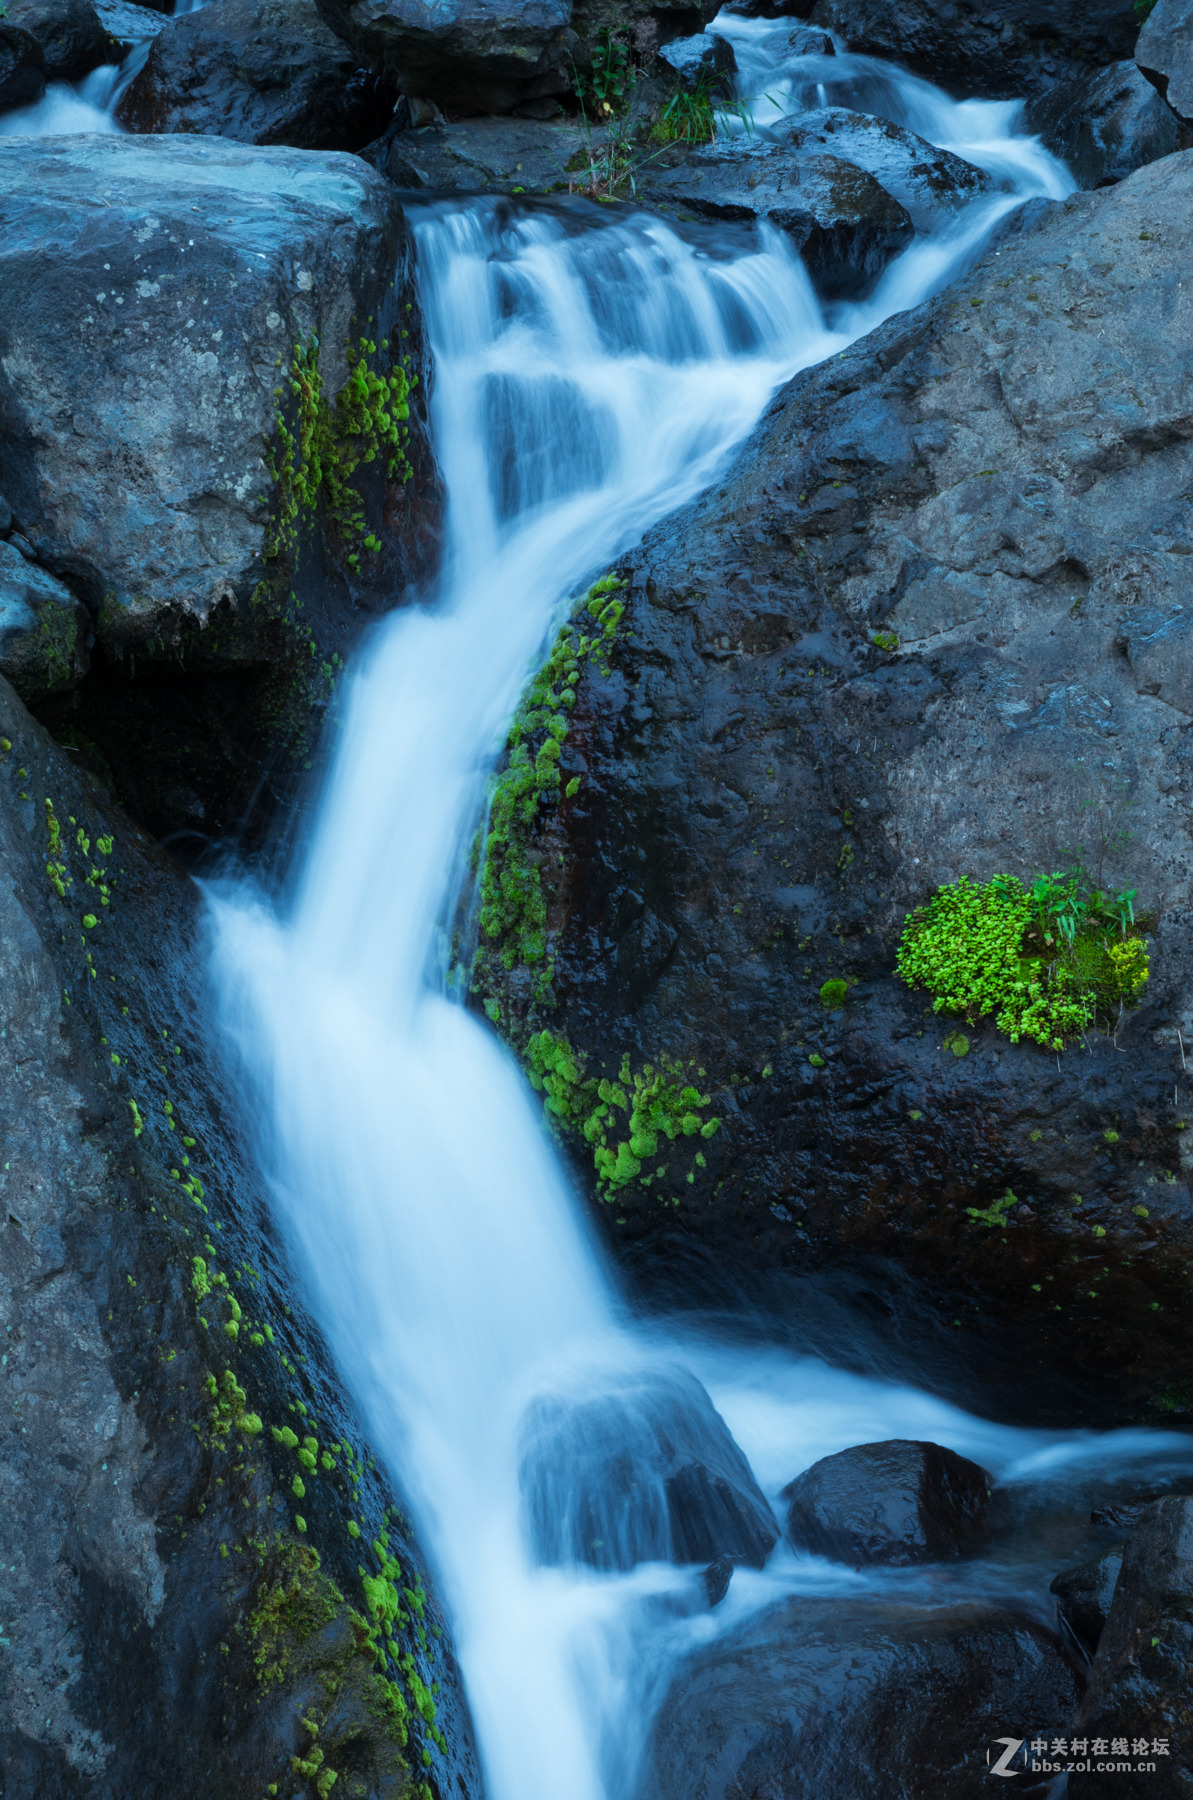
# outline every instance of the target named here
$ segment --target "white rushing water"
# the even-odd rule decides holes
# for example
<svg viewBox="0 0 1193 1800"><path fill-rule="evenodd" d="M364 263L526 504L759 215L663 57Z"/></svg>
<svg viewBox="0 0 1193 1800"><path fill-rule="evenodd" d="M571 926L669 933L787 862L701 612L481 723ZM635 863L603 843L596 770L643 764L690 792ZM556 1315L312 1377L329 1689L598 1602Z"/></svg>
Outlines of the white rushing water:
<svg viewBox="0 0 1193 1800"><path fill-rule="evenodd" d="M540 1104L496 1036L447 996L441 947L491 770L522 686L573 596L654 521L711 482L782 380L840 347L787 240L764 229L753 251L719 260L697 252L657 218L482 200L415 210L422 300L436 367L431 423L447 490L447 553L436 590L383 623L352 673L311 841L284 905L244 884L212 890L216 967L229 1029L254 1101L275 1209L333 1353L366 1418L373 1444L409 1496L450 1611L492 1800L626 1800L654 1694L685 1649L782 1591L865 1588L863 1576L780 1549L763 1572L740 1571L715 1615L700 1606L694 1573L655 1561L626 1572L536 1565L521 1501L518 1462L527 1405L536 1394L594 1395L630 1388L643 1369L684 1366L706 1384L772 1500L781 1484L828 1450L890 1436L934 1437L1018 1482L1152 1453L1155 1440L1060 1438L988 1425L928 1396L777 1352L752 1353L681 1335L662 1339L629 1316L542 1125ZM847 324L851 337L928 292L969 256L999 210L1066 182L1043 152L1013 142L997 109L966 110L932 94L933 119L955 145L982 137L1015 192L980 203L945 244L915 244ZM925 84L885 71L891 91L922 108Z"/></svg>

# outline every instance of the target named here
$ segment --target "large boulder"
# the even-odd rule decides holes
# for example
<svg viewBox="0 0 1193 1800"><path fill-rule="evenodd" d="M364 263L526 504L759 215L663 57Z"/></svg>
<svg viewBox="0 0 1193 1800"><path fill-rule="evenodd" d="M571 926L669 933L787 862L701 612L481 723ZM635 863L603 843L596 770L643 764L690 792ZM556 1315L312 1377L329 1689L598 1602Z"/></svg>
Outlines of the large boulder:
<svg viewBox="0 0 1193 1800"><path fill-rule="evenodd" d="M1174 1800L1193 1789L1193 1604L1193 1498L1172 1496L1155 1501L1128 1540L1087 1687L1075 1714L1074 1729L1086 1735L1145 1740L1154 1768L1118 1776L1115 1792L1127 1796L1154 1794ZM1101 1783L1099 1775L1075 1775L1069 1789L1076 1800L1095 1793Z"/></svg>
<svg viewBox="0 0 1193 1800"><path fill-rule="evenodd" d="M395 98L325 25L313 0L214 0L213 4L174 19L155 38L150 55L119 103L118 119L136 133L190 133L218 135L244 143L355 151L378 135L388 121Z"/></svg>
<svg viewBox="0 0 1193 1800"><path fill-rule="evenodd" d="M851 50L896 60L960 97L1017 98L1047 90L1059 77L1128 58L1133 50L1138 20L1121 0L1096 0L1077 8L1062 0L1011 0L994 11L984 11L964 0L817 0L810 13L814 22L837 31Z"/></svg>
<svg viewBox="0 0 1193 1800"><path fill-rule="evenodd" d="M943 1369L991 1365L987 1334L997 1326L1037 1394L1063 1374L1097 1395L1065 1401L1163 1417L1193 1373L1193 1317L1184 1303L1193 1244L1193 1133L1181 1086L1193 1029L1192 747L1174 625L1161 645L1156 630L1193 610L1193 406L1193 153L1180 153L1096 193L1074 195L998 245L957 285L795 380L776 397L734 467L618 563L625 586L609 671L584 663L560 760L561 788L525 830L541 879L553 1010L511 938L486 939L478 999L498 1008L516 1040L532 1029L569 1041L592 1082L667 1057L699 1068L719 1127L697 1168L618 1187L606 1215L614 1239L658 1266L697 1255L753 1284L829 1258L891 1257L922 1282ZM1080 855L1104 886L1131 887L1153 920L1149 1004L1058 1055L979 1023L941 1016L894 973L904 919L945 881L1054 869ZM594 1175L591 1146L575 1133L576 1165Z"/></svg>
<svg viewBox="0 0 1193 1800"><path fill-rule="evenodd" d="M904 208L868 172L833 154L796 151L777 143L759 140L743 145L718 143L673 154L670 168L661 163L645 166L640 179L641 191L652 205L669 207L675 214L727 221L765 221L785 232L795 244L816 287L827 298L853 297L871 286L890 260L911 242L914 228Z"/></svg>
<svg viewBox="0 0 1193 1800"><path fill-rule="evenodd" d="M344 1394L259 1205L259 1175L233 1121L238 1110L209 1047L218 1040L206 1008L207 958L199 892L47 735L0 677L0 1260L0 1328L5 1409L0 1475L0 1767L6 1796L135 1795L141 1800L229 1800L295 1790L294 1763L322 1749L315 1773L335 1772L347 1793L408 1795L429 1762L444 1792L480 1800L467 1716L443 1615L389 1487L374 1471L359 1417ZM360 1575L381 1589L380 1535L435 1632L402 1613L384 1679L352 1627L372 1603ZM293 1404L302 1399L304 1432L359 1447L361 1466L309 1470L296 1458ZM399 1680L426 1697L408 1714ZM307 1496L297 1503L293 1480L302 1465Z"/></svg>
<svg viewBox="0 0 1193 1800"><path fill-rule="evenodd" d="M720 1558L761 1568L779 1537L770 1509L743 1456L701 1384L683 1369L628 1371L612 1391L543 1396L530 1405L522 1428L520 1486L530 1537L538 1560L549 1565L585 1562L603 1569L628 1569L643 1561L709 1564Z"/></svg>
<svg viewBox="0 0 1193 1800"><path fill-rule="evenodd" d="M0 114L35 104L43 95L46 83L45 57L37 38L30 31L11 24L0 16Z"/></svg>
<svg viewBox="0 0 1193 1800"><path fill-rule="evenodd" d="M903 1565L959 1557L979 1540L991 1492L990 1478L978 1465L937 1444L908 1440L893 1440L858 1446L819 1460L783 1489L781 1497L787 1504L786 1533L794 1547L857 1565L876 1563Z"/></svg>
<svg viewBox="0 0 1193 1800"><path fill-rule="evenodd" d="M424 96L453 111L505 112L548 96L572 93L578 75L583 79L592 73L594 56L612 33L621 44L633 36L646 56L657 42L700 31L715 16L718 0L532 0L532 4L512 4L510 0L445 0L433 9L422 0L318 0L326 22L371 68L406 95Z"/></svg>
<svg viewBox="0 0 1193 1800"><path fill-rule="evenodd" d="M1185 121L1193 123L1193 4L1188 0L1156 0L1135 45L1135 61L1157 87L1172 109Z"/></svg>
<svg viewBox="0 0 1193 1800"><path fill-rule="evenodd" d="M892 1792L968 1800L989 1791L988 1753L996 1739L1060 1736L1073 1703L1077 1683L1049 1633L1016 1614L969 1605L930 1611L894 1602L795 1598L756 1615L749 1623L703 1649L678 1672L655 1720L639 1790L642 1800L732 1800L747 1794L774 1800L885 1800Z"/></svg>
<svg viewBox="0 0 1193 1800"><path fill-rule="evenodd" d="M69 725L80 742L100 742L140 788L163 775L162 712L186 718L171 781L200 795L189 823L218 830L259 780L260 733L289 732L295 755L308 759L309 707L328 695L339 657L370 616L391 607L432 545L419 525L435 480L420 414L422 357L404 221L394 191L358 158L237 145L222 139L109 137L11 140L0 162L0 484L38 563L71 588L90 612L98 652L86 691L105 715L87 721L88 698ZM288 436L302 422L322 440L338 481L315 484ZM363 423L335 401L361 357L377 387ZM216 697L220 670L241 672L218 721L190 710L197 687ZM147 822L168 829L170 810L124 786ZM150 705L155 668L171 686Z"/></svg>
<svg viewBox="0 0 1193 1800"><path fill-rule="evenodd" d="M1178 120L1134 62L1123 62L1067 79L1027 104L1024 122L1027 130L1040 136L1045 145L1065 163L1080 188L1091 189L1118 182L1138 168L1186 146Z"/></svg>
<svg viewBox="0 0 1193 1800"><path fill-rule="evenodd" d="M21 28L32 34L42 46L47 79L60 82L77 82L94 68L116 60L112 43L91 0L8 0L4 18L8 25Z"/></svg>
<svg viewBox="0 0 1193 1800"><path fill-rule="evenodd" d="M867 172L904 208L918 232L938 230L948 216L980 196L996 192L999 185L989 174L948 151L940 149L906 128L885 119L839 107L828 107L802 114L795 122L775 125L775 134L799 153L828 154Z"/></svg>

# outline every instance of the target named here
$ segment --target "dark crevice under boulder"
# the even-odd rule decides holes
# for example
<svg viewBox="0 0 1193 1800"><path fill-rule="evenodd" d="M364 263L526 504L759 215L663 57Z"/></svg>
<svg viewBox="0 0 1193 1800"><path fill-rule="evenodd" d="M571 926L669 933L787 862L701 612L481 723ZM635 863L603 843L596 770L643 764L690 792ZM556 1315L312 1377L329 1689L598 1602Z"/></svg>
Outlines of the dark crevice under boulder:
<svg viewBox="0 0 1193 1800"><path fill-rule="evenodd" d="M1137 64L1165 98L1172 109L1186 123L1193 124L1193 0L1156 0L1139 35L1134 52Z"/></svg>
<svg viewBox="0 0 1193 1800"><path fill-rule="evenodd" d="M700 1383L681 1369L626 1374L614 1390L589 1395L540 1397L528 1409L522 1431L520 1482L529 1535L538 1560L548 1565L586 1562L597 1568L627 1569L647 1560L708 1564L720 1557L761 1568L779 1536L772 1514L742 1454Z"/></svg>
<svg viewBox="0 0 1193 1800"><path fill-rule="evenodd" d="M1189 133L1134 62L1127 61L1070 78L1028 104L1024 119L1025 129L1041 138L1046 147L1063 161L1081 189L1093 189L1126 179L1135 169L1189 146Z"/></svg>
<svg viewBox="0 0 1193 1800"><path fill-rule="evenodd" d="M786 1535L793 1546L839 1561L860 1565L876 1563L903 1565L959 1557L979 1542L991 1491L991 1478L976 1464L935 1443L908 1440L892 1440L850 1448L818 1461L783 1489L781 1497L787 1504Z"/></svg>

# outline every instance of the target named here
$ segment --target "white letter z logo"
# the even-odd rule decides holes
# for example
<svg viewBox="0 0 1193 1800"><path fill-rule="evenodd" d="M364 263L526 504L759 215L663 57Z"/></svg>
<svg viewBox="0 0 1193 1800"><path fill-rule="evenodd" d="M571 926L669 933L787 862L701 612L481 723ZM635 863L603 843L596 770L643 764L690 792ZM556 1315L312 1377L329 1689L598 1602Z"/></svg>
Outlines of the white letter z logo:
<svg viewBox="0 0 1193 1800"><path fill-rule="evenodd" d="M1018 1775L1019 1771L1009 1767L1010 1762L1025 1740L1006 1738L1000 1738L993 1741L1006 1747L1002 1754L989 1769L989 1774L1004 1777L1013 1777ZM986 1758L989 1762L989 1751Z"/></svg>

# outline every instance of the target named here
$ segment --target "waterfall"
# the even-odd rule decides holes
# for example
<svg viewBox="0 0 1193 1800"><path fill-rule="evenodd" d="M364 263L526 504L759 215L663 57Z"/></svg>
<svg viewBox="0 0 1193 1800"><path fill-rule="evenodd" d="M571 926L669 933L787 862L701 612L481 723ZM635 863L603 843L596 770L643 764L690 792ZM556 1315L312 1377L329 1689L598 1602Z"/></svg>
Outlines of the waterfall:
<svg viewBox="0 0 1193 1800"><path fill-rule="evenodd" d="M654 522L711 483L781 382L931 290L974 251L999 214L1031 193L1066 191L1066 176L1039 148L1012 140L1008 110L966 114L933 90L937 135L984 143L1014 191L976 202L947 239L914 244L868 302L827 324L799 261L781 235L763 227L753 250L720 260L700 253L659 219L619 209L487 199L413 206L423 307L436 367L431 427L447 490L447 549L434 591L384 621L350 675L310 844L282 903L242 882L211 887L215 969L229 1034L250 1090L275 1213L330 1347L365 1416L373 1444L410 1500L449 1608L492 1800L626 1800L651 1703L686 1648L779 1592L879 1580L778 1550L765 1570L740 1570L724 1607L710 1615L693 1571L658 1559L627 1568L538 1563L524 1502L527 1426L548 1408L598 1404L663 1370L670 1381L701 1379L728 1420L768 1496L817 1455L872 1436L930 1436L1020 1475L1088 1454L1085 1445L982 1424L929 1397L774 1354L735 1352L654 1332L630 1316L542 1124L540 1105L496 1035L447 996L441 942L464 876L464 853L519 693L574 596ZM927 86L889 69L883 77L911 106ZM557 1467L538 1492L548 1505Z"/></svg>

